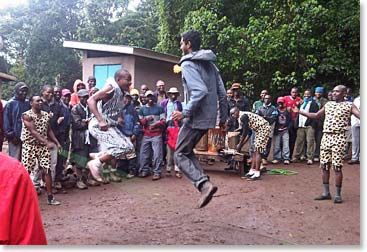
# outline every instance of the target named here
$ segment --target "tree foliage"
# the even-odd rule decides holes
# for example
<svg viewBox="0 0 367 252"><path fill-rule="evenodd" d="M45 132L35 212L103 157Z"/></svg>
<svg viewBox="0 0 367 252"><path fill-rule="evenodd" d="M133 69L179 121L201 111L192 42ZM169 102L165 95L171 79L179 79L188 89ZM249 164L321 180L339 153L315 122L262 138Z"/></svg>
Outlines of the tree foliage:
<svg viewBox="0 0 367 252"><path fill-rule="evenodd" d="M4 70L17 76L19 80L25 81L37 90L42 84L59 82L63 86L68 86L76 79L81 77L80 52L62 48L62 41L68 40L136 46L155 50L180 56L179 42L181 33L187 29L195 28L202 32L202 47L212 49L217 55L219 68L228 87L232 82L240 82L245 93L249 96L255 98L261 89L268 88L274 96L287 94L292 86L298 86L302 89L322 85L328 89L337 84L345 84L357 90L360 82L359 71L360 59L359 2L355 0L305 0L301 1L259 0L143 0L136 11L127 10L129 0L58 0L29 0L29 6L3 10L0 14L0 34L4 37L5 47L1 55L0 66Z"/></svg>

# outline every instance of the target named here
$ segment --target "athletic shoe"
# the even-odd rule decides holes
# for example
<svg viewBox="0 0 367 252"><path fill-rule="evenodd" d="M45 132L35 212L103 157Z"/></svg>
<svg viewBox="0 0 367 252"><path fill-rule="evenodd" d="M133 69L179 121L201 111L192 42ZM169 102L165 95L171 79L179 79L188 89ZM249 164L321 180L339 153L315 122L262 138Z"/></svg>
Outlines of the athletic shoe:
<svg viewBox="0 0 367 252"><path fill-rule="evenodd" d="M284 164L287 165L291 164L290 163L290 161L288 160L284 160Z"/></svg>
<svg viewBox="0 0 367 252"><path fill-rule="evenodd" d="M47 201L48 205L59 205L62 204L58 201L54 199L56 198L52 198L51 200L48 199Z"/></svg>
<svg viewBox="0 0 367 252"><path fill-rule="evenodd" d="M77 188L83 190L83 189L87 189L88 187L82 180L78 180L76 184Z"/></svg>
<svg viewBox="0 0 367 252"><path fill-rule="evenodd" d="M313 163L314 162L310 159L308 160L307 161L307 165L312 165Z"/></svg>
<svg viewBox="0 0 367 252"><path fill-rule="evenodd" d="M317 157L316 157L312 160L315 162L319 162L319 158Z"/></svg>
<svg viewBox="0 0 367 252"><path fill-rule="evenodd" d="M254 175L254 171L250 169L250 171L244 176L246 177L250 177Z"/></svg>
<svg viewBox="0 0 367 252"><path fill-rule="evenodd" d="M254 175L246 179L249 181L253 181L258 180L262 177L259 176L261 175L257 176L254 174Z"/></svg>
<svg viewBox="0 0 367 252"><path fill-rule="evenodd" d="M275 164L277 164L281 161L277 160L274 160L270 163Z"/></svg>
<svg viewBox="0 0 367 252"><path fill-rule="evenodd" d="M100 175L99 171L102 166L102 164L98 159L94 159L89 161L88 162L86 166L90 171L90 173L95 180L99 182L103 182L103 181Z"/></svg>

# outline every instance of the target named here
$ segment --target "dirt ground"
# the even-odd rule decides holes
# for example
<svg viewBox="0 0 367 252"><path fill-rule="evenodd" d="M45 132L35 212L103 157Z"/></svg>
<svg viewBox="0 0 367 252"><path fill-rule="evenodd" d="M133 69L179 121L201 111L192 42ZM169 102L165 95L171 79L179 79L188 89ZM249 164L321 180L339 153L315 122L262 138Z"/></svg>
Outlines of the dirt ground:
<svg viewBox="0 0 367 252"><path fill-rule="evenodd" d="M45 193L39 196L41 211L49 245L212 245L360 245L360 165L345 165L342 195L344 203L336 205L331 201L314 201L313 198L322 192L321 173L317 163L308 167L305 163L286 165L268 165L268 169L276 168L289 169L300 173L290 176L265 174L260 181L247 181L240 178L237 173L222 170L227 165L219 161L210 166L204 165L211 179L219 188L211 203L203 209L195 209L195 205L199 197L199 193L186 178L165 177L158 181L153 181L149 178L135 178L97 187L91 187L87 190L69 189L67 194L56 194L57 199L63 203L59 206L47 206ZM334 176L331 175L331 194L335 196Z"/></svg>

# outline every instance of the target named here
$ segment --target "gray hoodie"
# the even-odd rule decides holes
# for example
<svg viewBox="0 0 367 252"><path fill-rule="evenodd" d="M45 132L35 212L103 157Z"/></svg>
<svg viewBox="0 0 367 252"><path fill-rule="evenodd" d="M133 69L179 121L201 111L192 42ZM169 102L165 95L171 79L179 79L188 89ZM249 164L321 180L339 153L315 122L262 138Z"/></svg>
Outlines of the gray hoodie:
<svg viewBox="0 0 367 252"><path fill-rule="evenodd" d="M217 108L219 105L219 121L224 123L227 119L228 107L225 88L218 69L215 65L216 57L214 53L210 50L200 50L183 56L180 61L184 91L184 97L186 105L183 110L183 114L185 118L184 124L185 123L192 128L201 129L207 129L216 127L217 112Z"/></svg>

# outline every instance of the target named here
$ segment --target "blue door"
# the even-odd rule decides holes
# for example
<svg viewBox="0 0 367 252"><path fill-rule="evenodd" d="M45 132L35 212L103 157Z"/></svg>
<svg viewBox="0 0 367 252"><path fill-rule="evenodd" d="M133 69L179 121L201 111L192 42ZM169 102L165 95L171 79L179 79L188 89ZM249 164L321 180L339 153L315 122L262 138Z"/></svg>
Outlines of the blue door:
<svg viewBox="0 0 367 252"><path fill-rule="evenodd" d="M104 85L107 78L110 77L114 77L115 72L120 69L121 69L122 66L119 64L113 64L109 65L94 65L94 75L96 79L96 86L98 89L102 89Z"/></svg>

